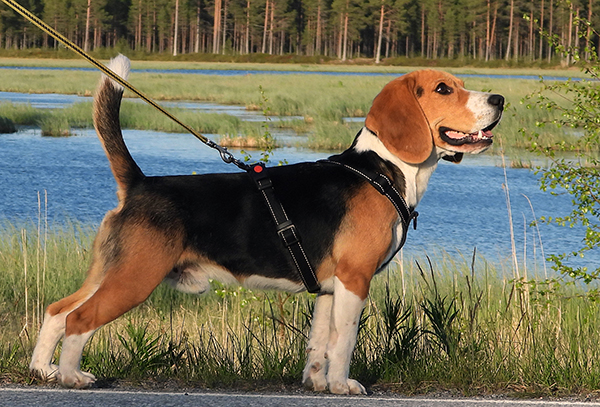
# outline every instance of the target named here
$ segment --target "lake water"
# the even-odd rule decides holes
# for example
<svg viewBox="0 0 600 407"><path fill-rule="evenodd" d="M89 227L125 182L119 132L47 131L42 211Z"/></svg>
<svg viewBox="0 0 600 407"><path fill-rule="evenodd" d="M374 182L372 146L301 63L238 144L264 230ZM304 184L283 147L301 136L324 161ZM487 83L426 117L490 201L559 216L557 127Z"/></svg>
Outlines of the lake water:
<svg viewBox="0 0 600 407"><path fill-rule="evenodd" d="M16 223L36 220L38 215L37 193L48 194L48 215L51 222L61 223L68 219L98 225L106 211L116 206L115 184L104 153L92 129L77 131L77 136L65 138L41 137L39 129L26 129L17 133L0 135L0 218ZM469 259L474 247L491 261L509 262L511 250L509 222L504 189L505 180L499 157L484 155L466 157L459 166L442 161L432 178L424 198L417 209L420 213L417 231L410 229L404 253L420 256L443 250L453 255L461 253ZM165 175L238 171L236 167L223 163L215 151L206 147L187 134L180 134L124 130L125 139L135 159L147 175ZM521 258L525 248L531 266L535 261L543 275L539 239L534 229L528 226L536 217L564 215L571 209L568 196L553 196L539 190L536 176L527 169L506 169L511 199L517 249ZM575 248L582 237L581 231L550 225L539 225L545 254L556 253ZM275 150L273 161L286 160L290 163L317 160L331 154L287 147ZM592 266L600 260L596 253L592 253L583 260ZM525 196L530 199L535 211L534 215ZM239 151L232 149L233 153L240 157Z"/></svg>
<svg viewBox="0 0 600 407"><path fill-rule="evenodd" d="M0 102L19 104L27 104L35 108L44 109L59 109L67 107L77 103L91 103L94 99L90 96L83 96L63 94L43 94L12 92L0 92ZM179 108L206 113L225 114L235 116L245 121L261 122L266 119L261 111L247 110L244 106L234 105L224 105L210 102L192 101L159 101L160 105L167 108ZM302 116L286 116L282 117L274 116L270 116L271 120L275 121L280 120L290 120L294 119L303 120ZM125 100L137 103L147 103L138 98L128 98Z"/></svg>
<svg viewBox="0 0 600 407"><path fill-rule="evenodd" d="M403 73L393 72L350 72L328 71L294 70L267 70L235 69L132 69L131 72L146 73L174 74L212 75L225 76L266 75L290 75L294 74L309 75L348 76L399 76ZM476 78L513 79L539 80L539 75L522 75L500 74L466 74L462 73L455 75L462 78ZM41 67L19 66L0 66L0 69L13 70L60 70L83 71L97 71L96 67ZM555 81L564 81L571 78L560 76L550 76L544 76L544 80ZM576 77L572 80L578 80Z"/></svg>
<svg viewBox="0 0 600 407"><path fill-rule="evenodd" d="M68 219L98 225L106 211L116 206L115 184L103 151L92 130L76 130L78 136L67 138L42 138L38 129L25 129L16 134L0 135L0 218L15 223L36 220L38 215L37 193L48 193L48 213L51 222L61 223ZM485 154L465 158L460 165L441 162L418 209L420 213L417 231L410 230L404 252L409 255L421 256L442 251L454 255L470 257L474 247L488 259L510 264L511 238L504 185L505 180L500 158ZM234 166L224 164L214 150L207 148L187 134L124 130L125 137L133 156L147 175L164 175L238 171ZM514 224L515 242L520 259L526 254L530 269L535 265L539 273L544 274L538 230L527 225L541 216L564 216L572 210L568 195L554 196L540 191L536 176L527 169L506 169ZM553 225L538 225L545 254L560 253L577 248L583 236L581 229L564 228ZM50 94L43 95L0 92L0 101L29 104L38 108L61 108L75 103L92 101L90 97ZM230 114L251 121L265 120L260 112L247 111L242 107L192 101L160 102L167 107L179 107L198 111ZM331 154L288 147L275 150L274 162L285 160L290 163L318 160ZM290 71L223 71L191 70L187 72L160 70L164 73L212 74L231 75L279 73L299 73ZM600 260L600 255L594 251L580 261L594 268ZM326 73L341 75L375 75L371 73ZM0 67L0 69L22 69L18 67ZM353 122L363 118L347 118ZM232 149L233 153L240 157L239 151ZM324 74L317 72L304 72L308 74ZM89 70L94 68L75 68Z"/></svg>

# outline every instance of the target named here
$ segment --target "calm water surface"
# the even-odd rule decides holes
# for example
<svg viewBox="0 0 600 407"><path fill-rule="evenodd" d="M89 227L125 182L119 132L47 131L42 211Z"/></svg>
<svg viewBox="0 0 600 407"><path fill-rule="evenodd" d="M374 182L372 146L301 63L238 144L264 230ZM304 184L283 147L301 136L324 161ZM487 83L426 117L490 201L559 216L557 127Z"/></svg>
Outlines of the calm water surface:
<svg viewBox="0 0 600 407"><path fill-rule="evenodd" d="M46 191L48 196L48 215L51 222L61 223L68 219L98 225L106 211L116 206L115 183L103 151L93 131L89 130L79 131L77 136L66 138L42 138L38 129L29 129L14 134L0 135L0 219L16 223L36 220L38 215L37 195ZM469 258L474 248L491 260L507 260L510 256L510 230L504 189L505 179L498 157L482 155L474 157L466 157L460 165L441 162L430 182L427 193L417 209L420 213L417 230L410 230L405 250L407 254L421 255L441 250L451 254L462 253ZM166 175L220 172L236 172L238 168L223 163L214 150L207 148L188 134L180 134L124 130L125 139L136 161L147 175ZM553 196L539 190L536 177L531 171L523 169L507 169L507 175L512 207L516 244L520 258L525 248L530 261L541 262L539 237L529 225L535 218L525 195L530 199L537 217L564 215L571 209L568 196ZM541 237L546 254L575 248L583 235L576 230L549 225L540 225ZM328 153L289 148L275 150L273 161L286 160L290 163L315 160L326 157ZM594 266L600 259L595 252L584 260ZM231 150L239 157L239 151Z"/></svg>
<svg viewBox="0 0 600 407"><path fill-rule="evenodd" d="M0 102L29 105L34 108L45 109L61 109L72 105L76 103L92 103L93 97L63 94L43 94L12 92L0 92ZM233 105L224 105L210 102L190 101L160 101L159 104L164 107L169 108L173 107L206 113L223 114L231 115L245 121L261 122L266 119L261 111L246 110L245 106ZM269 118L274 121L281 120L289 120L296 119L303 120L302 116L286 116L284 117L272 116ZM138 98L127 98L125 100L137 103L147 103Z"/></svg>
<svg viewBox="0 0 600 407"><path fill-rule="evenodd" d="M169 74L182 74L205 75L230 76L240 76L257 74L264 75L292 75L296 74L307 75L348 76L399 76L403 73L393 72L340 72L332 71L272 70L208 69L132 69L131 72ZM456 76L464 78L475 77L482 78L513 79L539 80L539 75L522 75L500 74L456 74ZM79 71L97 71L97 68L91 67L40 67L18 66L0 66L0 69L13 70L56 70ZM568 77L558 76L544 76L544 80L551 80L564 81L569 79Z"/></svg>

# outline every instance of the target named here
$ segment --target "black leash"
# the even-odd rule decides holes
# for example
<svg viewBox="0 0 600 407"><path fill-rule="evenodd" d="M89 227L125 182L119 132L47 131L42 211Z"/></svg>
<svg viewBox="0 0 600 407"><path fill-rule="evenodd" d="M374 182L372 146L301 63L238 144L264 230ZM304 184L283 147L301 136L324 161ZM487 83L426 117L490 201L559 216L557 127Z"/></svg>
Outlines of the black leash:
<svg viewBox="0 0 600 407"><path fill-rule="evenodd" d="M262 194L265 200L276 226L277 233L285 247L287 248L298 273L302 280L308 292L313 293L318 293L321 288L312 266L303 248L300 237L296 227L286 213L275 193L271 179L268 175L268 171L263 162L250 166L248 173L255 182L259 190Z"/></svg>

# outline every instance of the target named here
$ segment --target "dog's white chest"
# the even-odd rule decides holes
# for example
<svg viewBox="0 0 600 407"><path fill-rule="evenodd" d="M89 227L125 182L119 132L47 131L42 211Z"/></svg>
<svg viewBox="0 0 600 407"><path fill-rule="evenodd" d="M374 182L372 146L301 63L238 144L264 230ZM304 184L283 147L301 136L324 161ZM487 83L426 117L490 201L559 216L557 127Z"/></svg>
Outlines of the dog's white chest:
<svg viewBox="0 0 600 407"><path fill-rule="evenodd" d="M385 258L383 262L378 266L377 273L381 272L385 267L392 259L397 252L401 249L402 240L403 240L404 227L402 222L399 217L396 223L392 230L392 237L388 251Z"/></svg>

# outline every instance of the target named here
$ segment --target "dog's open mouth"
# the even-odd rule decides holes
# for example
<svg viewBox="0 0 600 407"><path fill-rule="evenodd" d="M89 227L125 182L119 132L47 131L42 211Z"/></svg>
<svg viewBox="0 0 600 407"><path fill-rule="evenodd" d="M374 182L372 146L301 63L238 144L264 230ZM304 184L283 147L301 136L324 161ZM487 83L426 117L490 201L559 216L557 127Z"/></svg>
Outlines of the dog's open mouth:
<svg viewBox="0 0 600 407"><path fill-rule="evenodd" d="M492 142L493 135L491 131L499 121L496 121L489 126L474 133L466 133L458 131L445 127L440 127L440 135L442 139L449 144L457 146L468 144L482 143L487 143L491 144Z"/></svg>

